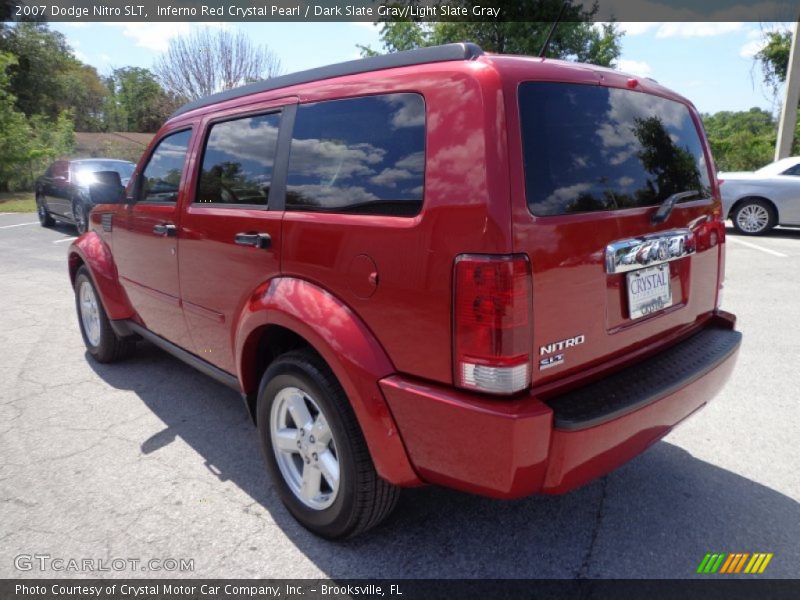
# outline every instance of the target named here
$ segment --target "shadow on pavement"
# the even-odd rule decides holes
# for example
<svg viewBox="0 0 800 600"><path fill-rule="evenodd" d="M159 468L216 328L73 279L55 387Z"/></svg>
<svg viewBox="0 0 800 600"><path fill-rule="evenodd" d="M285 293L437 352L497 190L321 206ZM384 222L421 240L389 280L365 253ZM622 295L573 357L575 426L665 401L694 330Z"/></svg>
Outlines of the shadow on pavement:
<svg viewBox="0 0 800 600"><path fill-rule="evenodd" d="M517 501L497 501L434 487L406 490L395 513L384 525L354 540L335 544L316 538L297 524L283 507L267 479L256 434L237 394L148 344L141 342L134 358L117 365L100 365L86 358L98 375L114 388L132 390L168 427L141 442L142 454L153 454L179 437L192 447L220 481L231 481L268 510L273 519L297 548L331 578L372 577L532 578L537 577L691 577L705 552L772 552L776 554L766 575L794 577L800 558L800 504L781 493L700 460L670 443L660 442L642 456L606 478L562 497L535 497ZM273 543L266 534L258 551Z"/></svg>
<svg viewBox="0 0 800 600"><path fill-rule="evenodd" d="M64 222L56 220L54 224L49 227L50 230L60 233L64 234L64 237L75 237L79 235L74 225L68 224Z"/></svg>

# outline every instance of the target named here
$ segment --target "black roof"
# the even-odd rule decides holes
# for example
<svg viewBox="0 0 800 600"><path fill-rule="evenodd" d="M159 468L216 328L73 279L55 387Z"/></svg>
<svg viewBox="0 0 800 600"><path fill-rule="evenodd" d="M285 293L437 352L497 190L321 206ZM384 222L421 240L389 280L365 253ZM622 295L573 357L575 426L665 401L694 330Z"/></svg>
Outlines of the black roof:
<svg viewBox="0 0 800 600"><path fill-rule="evenodd" d="M211 95L187 103L174 112L170 118L174 117L198 108L249 95L299 84L349 75L399 67L446 61L473 60L482 55L484 51L474 43L454 43L444 45L420 48L411 50L349 61L275 77Z"/></svg>

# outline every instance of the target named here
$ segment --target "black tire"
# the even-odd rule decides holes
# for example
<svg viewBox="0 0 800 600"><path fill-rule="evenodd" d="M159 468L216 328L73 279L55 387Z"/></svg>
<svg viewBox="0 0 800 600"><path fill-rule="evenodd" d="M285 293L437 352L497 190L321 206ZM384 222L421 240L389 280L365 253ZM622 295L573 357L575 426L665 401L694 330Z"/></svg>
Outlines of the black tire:
<svg viewBox="0 0 800 600"><path fill-rule="evenodd" d="M99 363L112 363L123 359L130 355L135 347L135 339L129 338L120 338L113 330L96 289L87 268L83 266L78 269L75 280L74 286L76 306L80 330L88 352ZM98 331L95 332L97 339L90 339L96 336L87 332L81 300L82 286L88 285L94 295L96 306L96 315L98 322Z"/></svg>
<svg viewBox="0 0 800 600"><path fill-rule="evenodd" d="M89 210L85 204L79 199L74 199L72 205L72 211L76 229L79 235L81 235L87 231L88 227Z"/></svg>
<svg viewBox="0 0 800 600"><path fill-rule="evenodd" d="M36 202L37 212L40 224L43 227L52 227L55 222L46 207L41 196L37 194L36 197Z"/></svg>
<svg viewBox="0 0 800 600"><path fill-rule="evenodd" d="M379 524L391 513L398 501L400 490L378 476L362 433L347 397L333 374L323 360L310 350L295 350L278 357L263 375L258 393L257 420L263 455L272 478L282 500L293 516L308 530L326 539L341 539L355 536ZM313 399L330 427L339 467L338 491L332 504L325 508L311 508L293 491L279 467L271 436L271 419L277 395L288 388L296 388Z"/></svg>
<svg viewBox="0 0 800 600"><path fill-rule="evenodd" d="M768 201L755 198L742 200L736 207L731 217L734 227L739 234L750 236L755 236L762 235L768 232L777 225L777 216L774 206Z"/></svg>

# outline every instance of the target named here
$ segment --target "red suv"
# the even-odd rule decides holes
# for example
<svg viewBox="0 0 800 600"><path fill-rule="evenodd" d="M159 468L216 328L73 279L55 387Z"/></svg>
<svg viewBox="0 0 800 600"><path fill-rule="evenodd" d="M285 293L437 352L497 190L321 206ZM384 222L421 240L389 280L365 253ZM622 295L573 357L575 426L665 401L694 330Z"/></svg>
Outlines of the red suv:
<svg viewBox="0 0 800 600"><path fill-rule="evenodd" d="M608 472L642 452L714 397L732 371L740 342L733 315L720 310L725 235L713 163L697 112L690 102L654 82L587 65L536 58L486 55L473 44L455 44L344 63L264 81L189 103L172 116L154 139L124 191L110 172L90 191L100 204L91 215L90 231L73 243L68 259L81 328L89 353L101 363L123 358L142 337L240 392L259 431L266 463L287 508L305 527L328 538L352 536L380 522L393 510L401 487L437 484L499 498L566 492Z"/></svg>

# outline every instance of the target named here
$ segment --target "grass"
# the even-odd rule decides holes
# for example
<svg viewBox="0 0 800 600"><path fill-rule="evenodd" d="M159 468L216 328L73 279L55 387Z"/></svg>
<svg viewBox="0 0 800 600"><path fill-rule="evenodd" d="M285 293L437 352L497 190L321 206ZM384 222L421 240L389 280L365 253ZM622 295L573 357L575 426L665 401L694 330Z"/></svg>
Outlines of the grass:
<svg viewBox="0 0 800 600"><path fill-rule="evenodd" d="M0 212L13 212L17 213L28 212L35 212L36 208L34 192L5 192L0 194Z"/></svg>

